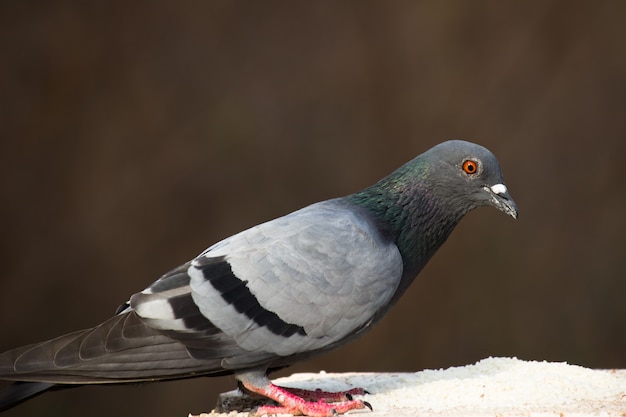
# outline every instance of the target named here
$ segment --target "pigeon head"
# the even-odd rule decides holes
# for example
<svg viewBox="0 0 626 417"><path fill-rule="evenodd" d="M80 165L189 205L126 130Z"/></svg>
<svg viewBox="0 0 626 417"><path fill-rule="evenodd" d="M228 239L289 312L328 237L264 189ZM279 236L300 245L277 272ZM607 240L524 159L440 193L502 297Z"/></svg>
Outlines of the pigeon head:
<svg viewBox="0 0 626 417"><path fill-rule="evenodd" d="M458 140L453 140L439 144L409 163L420 165L425 169L425 181L429 183L434 197L441 204L452 212L462 215L475 208L487 205L494 207L516 219L518 215L517 206L509 194L498 162L494 155L487 149L481 146L470 142Z"/></svg>
<svg viewBox="0 0 626 417"><path fill-rule="evenodd" d="M509 194L504 182L498 161L490 151L479 145L459 140L455 140L442 143L421 154L372 186L348 197L349 201L366 210L376 223L382 234L397 244L405 262L405 272L413 277L444 242L465 214L474 209L483 206L492 206L517 219L518 213L516 205Z"/></svg>

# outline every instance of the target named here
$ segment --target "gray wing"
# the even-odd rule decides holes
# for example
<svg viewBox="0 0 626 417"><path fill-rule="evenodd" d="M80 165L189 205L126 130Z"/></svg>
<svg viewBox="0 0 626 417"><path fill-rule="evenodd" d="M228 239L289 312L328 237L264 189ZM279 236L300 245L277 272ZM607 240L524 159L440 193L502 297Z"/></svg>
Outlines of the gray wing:
<svg viewBox="0 0 626 417"><path fill-rule="evenodd" d="M340 200L331 200L313 205L232 236L208 249L191 263L189 270L191 295L203 316L246 351L286 356L324 348L345 338L365 324L382 308L386 306L396 290L402 274L402 258L396 246L383 238L368 217ZM225 358L224 366L240 367L247 358Z"/></svg>

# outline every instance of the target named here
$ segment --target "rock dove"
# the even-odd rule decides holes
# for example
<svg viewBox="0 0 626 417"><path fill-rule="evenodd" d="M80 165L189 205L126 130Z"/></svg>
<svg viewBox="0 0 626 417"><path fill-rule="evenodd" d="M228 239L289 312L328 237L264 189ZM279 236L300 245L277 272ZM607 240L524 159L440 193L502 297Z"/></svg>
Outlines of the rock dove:
<svg viewBox="0 0 626 417"><path fill-rule="evenodd" d="M480 206L490 205L517 219L517 207L505 187L498 161L488 149L470 142L455 140L442 143L421 154L369 188L350 195L316 203L289 214L248 229L216 243L190 261L169 272L142 291L131 296L112 318L93 328L78 331L47 341L11 350L0 355L0 379L17 381L0 393L0 410L4 410L47 390L90 384L126 383L233 374L243 390L264 396L278 403L258 408L257 414L291 413L295 415L326 416L371 406L353 395L365 393L359 388L343 393L298 390L273 385L267 373L337 347L365 333L388 312L467 212Z"/></svg>

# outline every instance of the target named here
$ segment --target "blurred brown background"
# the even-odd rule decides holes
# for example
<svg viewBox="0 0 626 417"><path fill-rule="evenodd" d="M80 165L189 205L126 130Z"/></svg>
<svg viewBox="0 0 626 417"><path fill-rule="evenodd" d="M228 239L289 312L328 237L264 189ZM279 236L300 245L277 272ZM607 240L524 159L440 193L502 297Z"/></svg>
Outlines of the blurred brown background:
<svg viewBox="0 0 626 417"><path fill-rule="evenodd" d="M368 336L338 351L297 366L287 371L412 371L468 364L488 356L515 356L525 359L563 361L595 368L626 367L626 281L624 276L626 192L623 170L626 152L626 2L619 1L263 2L0 2L0 235L2 275L0 279L0 351L96 324L110 316L127 297L221 238L316 201L350 193L368 185L436 143L453 137L473 140L490 148L498 157L521 214L518 223L491 208L471 212L388 317ZM232 377L129 387L88 388L48 394L9 412L7 416L149 415L173 417L212 409L217 393L234 387Z"/></svg>

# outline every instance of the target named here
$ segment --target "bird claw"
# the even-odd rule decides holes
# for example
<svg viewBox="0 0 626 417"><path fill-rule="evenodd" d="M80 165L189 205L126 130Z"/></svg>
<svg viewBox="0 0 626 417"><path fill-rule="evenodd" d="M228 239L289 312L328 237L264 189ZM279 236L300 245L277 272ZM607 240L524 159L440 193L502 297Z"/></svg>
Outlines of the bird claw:
<svg viewBox="0 0 626 417"><path fill-rule="evenodd" d="M360 400L355 400L352 395L361 395L366 391L358 387L344 392L328 392L318 389L313 391L294 388L289 388L281 387L270 384L265 390L259 389L254 391L274 400L279 405L271 406L259 406L250 414L254 416L283 414L302 415L312 417L335 417L348 411L367 408L372 411L371 403ZM246 386L247 390L252 390L250 386Z"/></svg>
<svg viewBox="0 0 626 417"><path fill-rule="evenodd" d="M328 403L351 401L353 400L353 396L358 395L365 395L370 393L362 388L355 388L345 391L334 392L324 391L320 389L310 390L286 387L279 387L282 389L296 396L312 402L322 400Z"/></svg>
<svg viewBox="0 0 626 417"><path fill-rule="evenodd" d="M326 403L321 400L317 402L309 402L303 401L299 403L285 406L259 406L249 415L259 417L265 415L290 414L295 416L299 415L313 417L336 417L349 411L366 408L372 410L372 406L367 402L359 400L355 400L336 403Z"/></svg>

